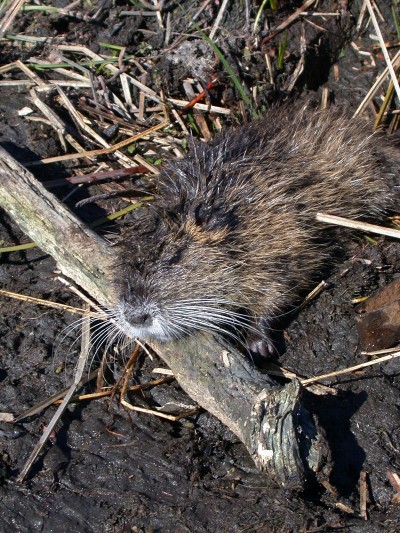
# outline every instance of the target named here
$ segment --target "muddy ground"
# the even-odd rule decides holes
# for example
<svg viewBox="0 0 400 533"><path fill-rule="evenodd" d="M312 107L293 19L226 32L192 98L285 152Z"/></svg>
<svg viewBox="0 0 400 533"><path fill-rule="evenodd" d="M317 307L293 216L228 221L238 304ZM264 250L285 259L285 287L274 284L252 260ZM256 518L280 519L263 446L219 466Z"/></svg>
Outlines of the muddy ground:
<svg viewBox="0 0 400 533"><path fill-rule="evenodd" d="M339 392L310 398L328 437L334 464L330 482L337 492L331 493L322 486L309 486L300 494L282 490L255 469L243 445L220 422L205 412L175 423L123 409L116 401L102 400L72 404L65 414L53 439L24 484L15 479L54 411L54 407L18 425L0 423L0 531L37 532L158 532L301 532L333 531L394 532L400 529L400 505L391 503L395 493L386 472L400 472L400 364L397 360L354 374L324 382ZM256 40L251 30L259 3L231 1L222 22L217 41L244 87L258 86L258 109L288 96L288 83L301 57L299 39L305 37L305 69L290 91L290 96L319 98L323 86L329 89L330 98L355 109L385 65L370 39L371 27L357 35L355 26L360 6L352 6L339 23L337 17L302 20L288 29L283 67L277 68L276 57L282 34L264 44L266 18L273 28L300 6L301 2L283 2L276 11L265 9L259 25L263 32ZM145 81L149 87L177 98L188 99L182 91L182 79L195 76L207 82L216 74L222 84L209 96L215 104L231 108L235 117L224 122L240 122L243 118L239 95L226 72L202 40L189 39L187 16L174 2L164 2L163 21L170 12L171 41L192 42L189 54L196 54L197 61L180 60L184 51L168 51L154 16L119 18L120 11L133 8L129 2L105 2L78 5L78 12L96 17L85 20L71 14L20 13L12 28L13 34L59 37L70 43L81 43L101 53L100 41L124 46L143 63L152 64ZM378 239L375 243L358 234L346 246L346 258L333 269L326 291L285 325L284 344L277 362L303 376L312 376L364 362L355 323L354 298L371 294L400 274L400 246L393 239ZM64 387L70 378L78 352L76 330L62 333L76 318L63 312L2 297L0 324L0 411L18 414ZM0 144L22 162L63 153L56 132L46 124L28 121L17 114L29 102L27 90L0 87ZM0 288L81 307L80 301L56 279L54 261L38 249L0 255ZM179 404L193 403L174 382L130 398L132 402L146 408L172 401ZM34 47L3 39L0 63L39 57L49 60L52 44L38 42ZM28 241L6 213L0 213L0 242L5 246ZM221 4L216 2L183 2L185 10L192 15L205 3L206 7L198 19L203 29L212 26ZM31 167L42 181L71 174L75 164ZM368 473L368 521L359 517L359 473ZM162 361L141 356L134 380L141 382L151 378L151 368L165 366ZM389 2L381 2L386 39L396 41ZM91 219L109 204L77 210L84 219ZM107 372L110 381L116 378L124 360L117 357ZM269 54L274 70L274 85L269 82L264 55ZM371 52L375 64L356 52L350 41ZM334 12L335 5L322 1L317 11ZM70 189L55 191L61 198ZM69 2L51 3L63 8ZM249 24L246 19L246 4L249 9Z"/></svg>

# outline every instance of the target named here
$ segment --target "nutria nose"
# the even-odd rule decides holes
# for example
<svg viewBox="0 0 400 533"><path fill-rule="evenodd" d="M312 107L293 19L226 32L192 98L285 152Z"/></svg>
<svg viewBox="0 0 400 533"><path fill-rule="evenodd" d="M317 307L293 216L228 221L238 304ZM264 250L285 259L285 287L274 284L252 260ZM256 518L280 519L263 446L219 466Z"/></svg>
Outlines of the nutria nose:
<svg viewBox="0 0 400 533"><path fill-rule="evenodd" d="M128 316L127 317L128 321L133 325L138 326L150 326L152 323L152 318L150 314L149 313L141 312L130 312Z"/></svg>

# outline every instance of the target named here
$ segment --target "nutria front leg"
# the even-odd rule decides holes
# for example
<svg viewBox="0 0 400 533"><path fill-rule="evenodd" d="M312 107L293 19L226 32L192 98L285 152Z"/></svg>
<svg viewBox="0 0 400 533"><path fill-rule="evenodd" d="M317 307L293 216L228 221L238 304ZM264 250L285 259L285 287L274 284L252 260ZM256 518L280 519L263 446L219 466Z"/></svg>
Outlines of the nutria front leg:
<svg viewBox="0 0 400 533"><path fill-rule="evenodd" d="M277 343L272 332L270 321L264 318L257 321L255 321L255 326L248 332L246 340L247 346L253 356L260 356L263 358L270 358L278 354Z"/></svg>

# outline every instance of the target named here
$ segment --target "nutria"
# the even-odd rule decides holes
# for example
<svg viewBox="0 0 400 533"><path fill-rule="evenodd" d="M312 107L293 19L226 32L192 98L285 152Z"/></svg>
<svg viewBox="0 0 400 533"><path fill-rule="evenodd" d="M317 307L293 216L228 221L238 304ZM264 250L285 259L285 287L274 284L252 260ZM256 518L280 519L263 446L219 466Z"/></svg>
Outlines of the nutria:
<svg viewBox="0 0 400 533"><path fill-rule="evenodd" d="M114 315L122 330L130 336L164 341L205 329L221 332L243 325L249 332L249 348L264 354L269 346L268 329L273 319L283 313L316 278L332 254L335 244L334 231L315 220L317 210L351 218L376 218L391 210L398 210L400 194L400 151L384 134L371 132L363 122L351 119L338 110L310 111L305 107L293 112L289 108L272 110L263 118L238 129L232 129L208 144L192 140L189 156L165 165L159 177L157 198L149 207L141 211L130 227L124 232L117 275L120 291L119 303Z"/></svg>

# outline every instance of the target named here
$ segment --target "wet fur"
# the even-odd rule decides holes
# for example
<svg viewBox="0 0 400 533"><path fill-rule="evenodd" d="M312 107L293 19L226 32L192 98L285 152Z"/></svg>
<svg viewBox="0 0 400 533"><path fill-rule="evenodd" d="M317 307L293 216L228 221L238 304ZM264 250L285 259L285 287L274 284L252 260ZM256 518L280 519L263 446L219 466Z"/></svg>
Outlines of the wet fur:
<svg viewBox="0 0 400 533"><path fill-rule="evenodd" d="M350 120L339 111L310 111L304 108L293 113L289 108L271 111L264 118L238 129L232 129L209 144L193 141L189 157L165 165L159 178L159 194L154 204L147 208L124 234L119 253L120 269L116 275L120 290L120 303L115 315L122 328L131 336L154 337L165 340L183 335L197 329L227 330L229 323L241 322L255 333L265 334L271 320L286 310L317 276L332 253L334 231L314 219L318 211L351 218L381 218L385 212L399 209L400 151L382 134L372 134L363 122ZM262 351L256 335L255 349Z"/></svg>

